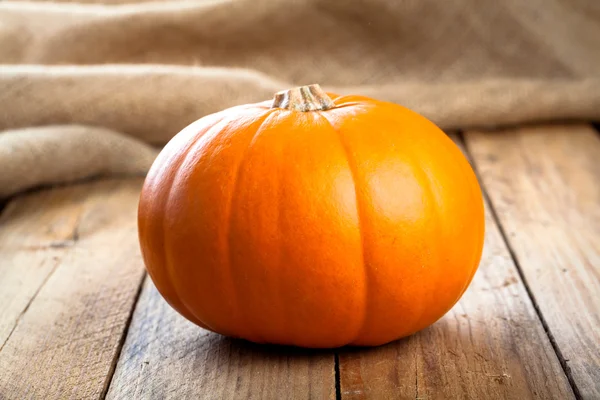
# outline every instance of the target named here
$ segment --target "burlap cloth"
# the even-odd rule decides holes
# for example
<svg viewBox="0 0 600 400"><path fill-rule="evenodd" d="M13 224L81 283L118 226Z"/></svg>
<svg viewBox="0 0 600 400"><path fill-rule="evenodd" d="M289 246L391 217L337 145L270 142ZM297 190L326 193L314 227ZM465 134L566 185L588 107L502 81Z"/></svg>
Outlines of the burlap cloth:
<svg viewBox="0 0 600 400"><path fill-rule="evenodd" d="M361 94L399 103L420 112L445 129L495 126L529 122L572 119L588 120L600 118L600 0L238 0L142 2L134 1L124 4L108 0L101 4L0 1L0 131L0 185L0 198L28 188L106 174L145 174L161 145L189 123L205 115L233 105L270 99L276 91L302 84L319 83L329 91Z"/></svg>

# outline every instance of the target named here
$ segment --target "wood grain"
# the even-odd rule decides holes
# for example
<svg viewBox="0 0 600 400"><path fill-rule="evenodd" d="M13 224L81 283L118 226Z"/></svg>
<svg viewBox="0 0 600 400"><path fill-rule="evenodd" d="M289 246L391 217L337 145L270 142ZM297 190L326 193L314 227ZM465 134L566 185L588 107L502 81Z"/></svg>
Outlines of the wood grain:
<svg viewBox="0 0 600 400"><path fill-rule="evenodd" d="M466 134L466 140L497 215L539 309L562 358L566 370L581 397L587 399L600 399L600 138L589 125L562 125L508 130L494 133L470 132Z"/></svg>
<svg viewBox="0 0 600 400"><path fill-rule="evenodd" d="M410 337L380 348L345 350L340 353L341 394L344 399L568 399L574 396L548 338L529 298L506 246L486 204L486 237L483 257L478 271L471 285L457 305L439 321L430 327Z"/></svg>
<svg viewBox="0 0 600 400"><path fill-rule="evenodd" d="M308 351L285 347L255 345L247 342L228 339L195 326L176 313L163 299L148 278L134 314L131 326L106 399L290 399L335 399L335 387L334 356L332 352L322 351Z"/></svg>
<svg viewBox="0 0 600 400"><path fill-rule="evenodd" d="M1 290L8 305L2 307L2 334L5 342L0 352L0 398L7 399L43 398L48 399L84 399L101 397L106 388L143 275L137 241L136 218L137 201L141 179L123 181L106 181L51 190L19 197L7 206L0 227Z"/></svg>

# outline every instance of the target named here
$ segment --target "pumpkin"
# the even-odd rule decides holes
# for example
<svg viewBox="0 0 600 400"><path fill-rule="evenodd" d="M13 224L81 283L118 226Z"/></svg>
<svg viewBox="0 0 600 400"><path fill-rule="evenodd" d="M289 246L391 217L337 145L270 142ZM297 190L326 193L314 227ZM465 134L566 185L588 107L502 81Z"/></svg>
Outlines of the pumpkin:
<svg viewBox="0 0 600 400"><path fill-rule="evenodd" d="M323 92L317 84L277 93L273 101L234 107L199 119L174 136L163 149L148 172L140 197L138 217L140 247L147 270L158 291L175 310L194 323L210 331L254 342L328 349L346 345L377 346L414 333L437 321L455 304L467 288L480 262L484 233L484 211L482 195L475 174L458 147L438 127L424 117L402 106L355 95L340 96Z"/></svg>

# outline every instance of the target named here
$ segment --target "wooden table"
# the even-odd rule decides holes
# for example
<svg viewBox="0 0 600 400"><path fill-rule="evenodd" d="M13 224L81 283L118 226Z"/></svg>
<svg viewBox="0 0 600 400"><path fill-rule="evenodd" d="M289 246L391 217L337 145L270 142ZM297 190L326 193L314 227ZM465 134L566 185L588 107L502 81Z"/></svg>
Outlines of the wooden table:
<svg viewBox="0 0 600 400"><path fill-rule="evenodd" d="M479 176L487 198L487 234L483 258L477 275L461 301L441 321L413 336L379 348L316 351L255 345L227 339L193 326L168 307L144 273L137 242L136 211L141 179L105 180L31 192L9 200L0 219L0 399L168 399L506 399L600 399L600 135L589 125L562 125L511 129L492 133L469 131L453 137L465 148Z"/></svg>

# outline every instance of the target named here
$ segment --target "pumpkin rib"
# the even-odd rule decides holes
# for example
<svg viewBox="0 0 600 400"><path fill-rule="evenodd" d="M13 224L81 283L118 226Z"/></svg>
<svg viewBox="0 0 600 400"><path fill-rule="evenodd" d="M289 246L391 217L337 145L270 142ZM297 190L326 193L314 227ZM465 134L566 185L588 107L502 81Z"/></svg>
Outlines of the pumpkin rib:
<svg viewBox="0 0 600 400"><path fill-rule="evenodd" d="M177 166L175 176L173 182L177 181L182 171L181 167L188 161L189 157L193 157L198 153L198 149L217 137L223 130L228 125L233 122L240 116L237 112L230 114L223 114L223 117L211 123L210 127L202 134L195 138L193 142L182 161ZM198 319L208 326L211 331L216 332L227 332L227 334L233 336L229 333L229 329L216 329L214 321L210 323L202 319L193 311L195 309L187 304L182 300L183 306ZM177 279L173 279L172 264L168 258L166 258L165 268L169 277L173 282L177 282ZM254 107L249 106L247 107L235 107L236 111L245 112ZM176 295L181 299L185 299L186 295L182 297L175 284ZM173 185L173 183L169 189L168 205ZM217 321L217 325L222 325ZM225 325L231 325L226 323Z"/></svg>
<svg viewBox="0 0 600 400"><path fill-rule="evenodd" d="M243 154L238 164L235 168L235 174L233 178L233 187L229 196L227 223L226 240L227 246L226 253L230 278L234 276L234 269L232 250L233 248L231 234L233 222L232 211L234 202L240 189L241 180L239 179L243 167L246 162L249 155L260 134L265 128L265 124L270 117L275 114L276 109L268 109L259 119L258 126ZM247 312L243 312L243 308L242 301L236 296L233 302L236 306L240 320L244 320L245 324L246 330L256 337L258 341L265 340L255 333L255 329L252 329L250 321L246 318ZM237 293L235 282L231 279L231 285L232 293Z"/></svg>
<svg viewBox="0 0 600 400"><path fill-rule="evenodd" d="M339 141L339 143L346 157L347 164L351 175L355 194L356 210L358 221L358 227L361 246L362 264L364 283L364 302L362 321L359 325L358 331L356 335L348 344L353 344L357 342L364 333L368 316L370 287L369 270L365 252L365 240L363 232L364 219L364 215L360 208L362 203L356 181L357 174L353 159L350 154L349 148L343 138L343 134L339 131L331 120L323 113L318 113L322 118L326 120L328 124L336 135Z"/></svg>
<svg viewBox="0 0 600 400"><path fill-rule="evenodd" d="M286 333L287 337L293 338L295 336L290 323L286 318L288 314L286 304L285 298L281 299L282 293L281 287L284 287L281 275L278 282L278 291L280 298L280 303L283 310L279 330ZM280 170L279 179L278 198L276 203L277 207L277 226L276 231L282 233L282 222L283 210L282 205L285 192L282 187L282 181L284 181L285 169L280 164L279 168ZM284 252L283 240L278 238L277 265L278 271L282 267ZM285 147L282 150L283 159L286 160L285 153L289 146L289 142L287 140L283 142Z"/></svg>
<svg viewBox="0 0 600 400"><path fill-rule="evenodd" d="M464 175L468 176L472 184L469 186L472 197L480 199L480 204L484 214L482 220L482 224L479 224L479 240L478 245L479 252L473 254L472 257L470 277L466 282L457 299L460 299L469 286L479 266L483 251L485 236L485 210L483 200L483 195L476 175L474 171L470 166L469 160L465 158L465 162L461 164L461 169ZM449 144L456 146L448 137ZM475 193L477 189L478 193ZM465 167L469 166L469 168Z"/></svg>
<svg viewBox="0 0 600 400"><path fill-rule="evenodd" d="M469 286L479 265L477 260L481 259L483 245L484 235L481 228L485 224L478 224L478 231L480 240L478 244L480 252L471 254L470 262L471 266L469 274L469 279L465 280L465 282L454 301L452 306L456 304L460 299ZM469 176L468 180L470 181L469 187L470 197L474 199L480 197L482 200L481 193L477 195L476 190L480 190L478 182L472 171L469 171L468 162L465 157L465 162L459 162L459 167L463 176ZM449 151L456 152L460 152L460 150L456 144L446 135L444 139L439 142ZM446 312L452 308L450 307Z"/></svg>
<svg viewBox="0 0 600 400"><path fill-rule="evenodd" d="M422 168L422 163L419 158L415 155L415 151L412 148L405 152L410 160L414 173L419 175L420 186L423 188L428 200L428 210L433 216L432 220L434 221L435 229L432 230L436 233L435 237L439 240L440 236L440 216L439 209L440 205L437 194L436 196L432 189L432 182L431 175ZM425 314L425 301L419 305L421 305L420 314L413 322L413 326L420 327L423 317ZM430 291L430 293L437 293L440 285L439 274L435 282L435 290ZM436 263L429 259L428 262L434 265L440 265L439 252L436 252ZM407 334L411 334L415 332L410 332Z"/></svg>
<svg viewBox="0 0 600 400"><path fill-rule="evenodd" d="M469 275L469 279L466 280L463 287L455 300L454 304L457 303L469 286L479 266L479 262L475 260L480 260L482 255L484 237L484 233L481 228L485 226L485 222L479 225L478 231L480 240L478 244L480 249L479 253L473 253L471 259L471 264L472 266ZM472 169L470 170L469 161L465 158L465 162L460 162L459 167L464 177L465 176L469 176L468 180L472 183L469 185L470 197L474 198L480 198L483 204L483 200L479 183ZM452 149L452 151L461 151L458 147L450 138L446 136L446 140L443 142L448 150ZM479 194L475 193L476 188L479 192ZM485 221L485 215L482 220ZM469 166L469 168L465 167Z"/></svg>
<svg viewBox="0 0 600 400"><path fill-rule="evenodd" d="M168 188L166 199L166 205L170 203L171 197L175 183L179 180L181 172L181 166L185 164L188 159L196 154L199 147L211 138L211 135L215 135L219 133L225 125L234 118L225 114L222 117L213 122L209 128L202 134L198 134L192 141L187 152L181 152L186 155L179 159L174 168L175 172ZM165 238L164 241L165 264L164 268L170 281L171 281L175 293L178 299L180 299L185 310L190 313L198 320L202 322L210 331L217 331L214 325L209 323L198 316L193 310L193 308L188 306L184 300L186 296L182 296L173 273L172 263L169 256L168 236L169 230L165 228L163 234ZM168 217L166 211L163 216L164 220ZM166 226L164 221L162 226Z"/></svg>
<svg viewBox="0 0 600 400"><path fill-rule="evenodd" d="M194 124L187 128L190 136L189 142L184 145L185 151L177 151L179 147L175 146L177 138L169 144L165 146L166 153L160 154L161 159L157 160L161 164L172 157L174 164L171 170L175 172L165 179L165 187L169 189L165 199L163 193L158 193L158 198L164 198L164 202L159 208L163 209L168 202L170 193L178 171L185 158L184 155L194 146L198 139L206 133L211 128L198 132L194 132ZM211 329L200 319L191 312L181 299L174 284L172 277L167 268L161 268L167 272L167 279L163 280L159 280L160 284L155 285L160 292L159 286L165 285L170 287L175 295L174 298L169 297L167 301L178 309L182 309L181 313L184 317L206 329ZM160 227L159 231L162 231L162 259L166 267L166 252L165 247L167 232L164 228L165 214L160 220ZM225 114L217 114L214 122L219 123L225 118ZM152 268L148 268L148 273L154 282L157 282L153 277ZM152 194L156 196L156 192L152 189Z"/></svg>

